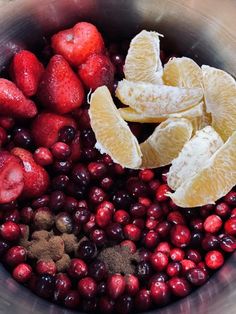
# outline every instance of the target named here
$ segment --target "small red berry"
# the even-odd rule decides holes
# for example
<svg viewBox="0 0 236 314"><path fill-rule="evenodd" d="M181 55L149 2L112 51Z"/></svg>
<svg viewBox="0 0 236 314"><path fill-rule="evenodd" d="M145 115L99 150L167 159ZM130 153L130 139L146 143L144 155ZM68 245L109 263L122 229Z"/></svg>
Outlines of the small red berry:
<svg viewBox="0 0 236 314"><path fill-rule="evenodd" d="M224 229L227 234L232 236L236 236L236 216L235 218L231 218L226 221L224 225Z"/></svg>
<svg viewBox="0 0 236 314"><path fill-rule="evenodd" d="M43 147L39 147L34 153L34 159L36 162L38 164L42 166L47 166L53 163L53 158L52 154L48 148Z"/></svg>
<svg viewBox="0 0 236 314"><path fill-rule="evenodd" d="M223 265L224 261L224 258L221 252L214 250L208 252L205 257L205 262L207 266L208 267L214 270L219 268Z"/></svg>
<svg viewBox="0 0 236 314"><path fill-rule="evenodd" d="M24 283L28 281L31 277L32 273L32 269L30 265L23 263L16 266L16 267L13 271L12 275L15 280L21 283Z"/></svg>
<svg viewBox="0 0 236 314"><path fill-rule="evenodd" d="M168 195L167 197L166 193L171 191L171 190L167 184L163 184L159 186L156 191L156 197L157 201L162 202L167 200L168 199Z"/></svg>
<svg viewBox="0 0 236 314"><path fill-rule="evenodd" d="M139 241L141 237L141 232L140 227L139 229L136 225L132 224L128 224L124 226L123 230L125 238L126 238L133 241Z"/></svg>
<svg viewBox="0 0 236 314"><path fill-rule="evenodd" d="M181 248L186 247L189 243L191 239L191 235L190 231L186 226L182 225L176 225L172 227L171 232L171 241L173 244L174 245Z"/></svg>
<svg viewBox="0 0 236 314"><path fill-rule="evenodd" d="M204 222L204 228L206 232L211 233L216 233L220 230L222 226L222 222L221 218L217 215L209 215Z"/></svg>
<svg viewBox="0 0 236 314"><path fill-rule="evenodd" d="M8 221L1 225L0 230L0 234L4 240L9 241L15 241L19 240L21 233L21 231L19 225L11 221Z"/></svg>
<svg viewBox="0 0 236 314"><path fill-rule="evenodd" d="M124 293L126 284L125 281L124 277L120 274L114 274L109 277L107 281L107 293L112 299L116 299Z"/></svg>
<svg viewBox="0 0 236 314"><path fill-rule="evenodd" d="M125 276L126 286L125 291L128 295L132 296L136 295L136 294L139 290L139 281L137 277L131 274Z"/></svg>
<svg viewBox="0 0 236 314"><path fill-rule="evenodd" d="M161 252L156 252L151 255L150 260L152 267L157 271L162 271L167 267L168 263L168 258L166 254Z"/></svg>
<svg viewBox="0 0 236 314"><path fill-rule="evenodd" d="M91 299L92 298L96 295L97 289L97 285L94 279L90 277L86 277L81 279L80 280L78 283L78 290L81 296L85 298Z"/></svg>
<svg viewBox="0 0 236 314"><path fill-rule="evenodd" d="M154 177L154 172L150 169L142 169L144 170L140 170L139 174L139 178L144 181L147 182L151 181Z"/></svg>

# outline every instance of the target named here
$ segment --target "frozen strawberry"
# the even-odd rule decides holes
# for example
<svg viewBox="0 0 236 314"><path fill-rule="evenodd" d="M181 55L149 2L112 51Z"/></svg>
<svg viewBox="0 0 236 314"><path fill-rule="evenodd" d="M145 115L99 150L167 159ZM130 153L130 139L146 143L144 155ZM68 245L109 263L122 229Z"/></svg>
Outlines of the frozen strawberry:
<svg viewBox="0 0 236 314"><path fill-rule="evenodd" d="M105 49L104 46L104 42L101 34L93 24L85 22L81 22L76 24L73 28L61 31L53 36L51 41L52 47L56 53L63 55L72 65L77 66L85 62L89 55L96 53L103 53Z"/></svg>
<svg viewBox="0 0 236 314"><path fill-rule="evenodd" d="M23 165L20 159L6 151L1 151L0 154L0 204L7 203L16 200L20 194L21 194L24 187L24 172Z"/></svg>
<svg viewBox="0 0 236 314"><path fill-rule="evenodd" d="M23 197L30 198L41 196L47 189L49 185L49 178L48 174L44 168L39 165L34 161L33 156L30 152L22 148L17 147L12 149L11 153L18 157L22 160L24 168L23 174L24 178L24 185L22 195Z"/></svg>
<svg viewBox="0 0 236 314"><path fill-rule="evenodd" d="M32 101L26 98L20 89L12 82L6 79L0 78L0 114L3 115L19 118L30 118L34 117L37 113L37 109L35 103Z"/></svg>
<svg viewBox="0 0 236 314"><path fill-rule="evenodd" d="M21 91L28 97L32 96L36 94L39 83L44 70L43 66L32 52L26 50L22 50L14 55L10 68L10 72L12 79Z"/></svg>
<svg viewBox="0 0 236 314"><path fill-rule="evenodd" d="M64 114L69 112L81 106L84 98L84 90L79 78L73 71L68 63L63 57L59 55L54 55L51 59L42 77L41 82L39 86L38 95L40 100L44 106L53 111L60 114Z"/></svg>
<svg viewBox="0 0 236 314"><path fill-rule="evenodd" d="M87 87L92 89L94 90L98 87L104 85L111 89L113 85L114 81L115 68L114 66L108 57L104 55L92 54L94 55L89 56L86 62L79 67L78 73L83 82Z"/></svg>
<svg viewBox="0 0 236 314"><path fill-rule="evenodd" d="M40 147L40 146L49 148L58 140L59 134L58 134L60 129L65 126L71 126L75 128L76 128L76 124L74 120L70 118L51 113L42 113L37 116L34 121L32 125L32 135L36 144Z"/></svg>

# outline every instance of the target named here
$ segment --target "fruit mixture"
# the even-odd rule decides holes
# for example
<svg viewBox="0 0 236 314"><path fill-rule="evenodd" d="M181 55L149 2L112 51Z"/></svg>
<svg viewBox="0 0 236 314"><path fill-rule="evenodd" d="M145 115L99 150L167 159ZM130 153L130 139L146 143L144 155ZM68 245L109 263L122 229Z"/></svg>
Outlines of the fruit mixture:
<svg viewBox="0 0 236 314"><path fill-rule="evenodd" d="M191 59L184 57L170 57L160 50L160 34L143 30L128 43L109 43L105 46L103 37L95 26L86 22L79 22L73 27L53 35L50 42L38 56L27 50L18 51L13 57L5 77L0 79L0 259L16 281L26 286L39 296L68 308L87 312L118 313L125 314L150 310L166 305L188 295L196 288L204 284L236 248L236 115L236 84L234 79L224 71L207 66L200 67Z"/></svg>

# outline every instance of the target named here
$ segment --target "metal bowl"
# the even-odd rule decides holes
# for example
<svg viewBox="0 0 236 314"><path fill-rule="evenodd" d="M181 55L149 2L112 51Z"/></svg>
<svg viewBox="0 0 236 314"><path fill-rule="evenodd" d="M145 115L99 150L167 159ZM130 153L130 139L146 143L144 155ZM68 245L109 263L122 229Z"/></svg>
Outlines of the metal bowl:
<svg viewBox="0 0 236 314"><path fill-rule="evenodd" d="M236 76L236 1L230 0L101 0L43 0L39 1L31 0L0 0L0 70L4 68L15 51L21 48L37 49L44 44L44 35L52 34L56 31L72 25L79 20L93 21L98 27L112 38L129 38L142 29L149 29L156 30L165 35L163 45L184 55L193 57L200 65L204 63L221 68ZM236 252L217 273L203 286L187 297L171 305L155 311L161 314L170 314L175 313L184 314L207 313L218 314L236 314L236 308L236 258ZM17 284L1 266L0 268L0 312L5 314L52 313L60 314L72 312L42 300L23 287Z"/></svg>

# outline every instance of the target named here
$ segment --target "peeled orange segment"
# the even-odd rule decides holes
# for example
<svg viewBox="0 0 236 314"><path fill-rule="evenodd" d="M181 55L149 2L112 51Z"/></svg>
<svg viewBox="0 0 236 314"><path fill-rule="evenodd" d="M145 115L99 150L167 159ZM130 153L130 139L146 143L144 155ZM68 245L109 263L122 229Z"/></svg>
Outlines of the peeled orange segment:
<svg viewBox="0 0 236 314"><path fill-rule="evenodd" d="M118 109L120 113L124 120L131 122L148 123L159 123L169 118L181 118L183 117L191 119L196 118L194 117L199 118L202 116L203 112L203 104L202 102L197 105L187 110L177 113L163 115L151 116L147 116L141 113L139 113L133 109L129 107L123 108Z"/></svg>
<svg viewBox="0 0 236 314"><path fill-rule="evenodd" d="M143 155L141 168L155 168L164 166L170 164L174 158L176 158L186 142L191 138L192 132L192 126L190 121L186 119L182 118L173 118L165 121L158 125L151 136L144 142L140 146Z"/></svg>
<svg viewBox="0 0 236 314"><path fill-rule="evenodd" d="M202 206L208 204L213 204L220 198L227 194L233 187L236 183L236 132L234 132L224 145L219 148L211 158L206 162L204 167L199 170L197 174L187 180L173 193L167 193L177 205L181 207L191 207Z"/></svg>
<svg viewBox="0 0 236 314"><path fill-rule="evenodd" d="M162 84L162 78L163 70L160 58L160 45L159 34L156 32L143 30L137 35L132 39L125 61L124 72L126 79L133 81L141 81L159 84Z"/></svg>
<svg viewBox="0 0 236 314"><path fill-rule="evenodd" d="M167 178L167 182L171 189L175 190L191 177L197 174L200 169L205 166L206 163L211 157L224 143L218 133L210 126L206 126L206 127L197 132L196 135L187 142L185 144L183 148L176 159L173 160Z"/></svg>
<svg viewBox="0 0 236 314"><path fill-rule="evenodd" d="M198 87L202 87L202 73L201 68L191 59L186 57L182 57L180 58L173 58L171 59L165 64L163 74L163 80L165 85L175 86L189 88Z"/></svg>
<svg viewBox="0 0 236 314"><path fill-rule="evenodd" d="M205 94L205 99L207 112L211 113L212 117L212 125L219 134L220 134L225 142L231 134L236 130L236 83L233 77L227 73L221 70L208 66L202 66L203 78L203 82Z"/></svg>
<svg viewBox="0 0 236 314"><path fill-rule="evenodd" d="M118 83L118 86L116 91L116 95L122 103L129 106L138 112L142 113L149 116L155 116L157 115L175 113L181 111L186 110L198 104L202 99L203 93L201 88L189 88L191 89L170 86L160 85L150 84L152 83L134 82L128 81L124 79Z"/></svg>
<svg viewBox="0 0 236 314"><path fill-rule="evenodd" d="M190 118L191 123L192 122L193 127L193 131L194 135L198 130L200 130L205 127L211 125L212 121L211 116L208 112L207 114L205 110L205 104L203 107L203 111L202 116L194 117Z"/></svg>
<svg viewBox="0 0 236 314"><path fill-rule="evenodd" d="M103 86L96 89L94 93L91 96L89 114L91 121L91 126L95 134L97 142L96 147L103 153L109 154L114 161L125 167L132 168L140 167L142 154L136 137L134 136L126 122L121 117L118 110L114 104L112 97L107 87Z"/></svg>

